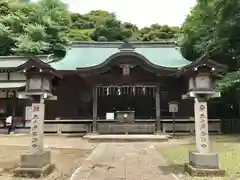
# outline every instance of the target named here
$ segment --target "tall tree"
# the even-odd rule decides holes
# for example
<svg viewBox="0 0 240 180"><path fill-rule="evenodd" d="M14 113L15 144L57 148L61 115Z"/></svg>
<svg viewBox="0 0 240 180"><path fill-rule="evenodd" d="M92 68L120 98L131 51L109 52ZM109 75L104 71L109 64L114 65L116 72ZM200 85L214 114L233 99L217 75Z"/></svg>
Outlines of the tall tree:
<svg viewBox="0 0 240 180"><path fill-rule="evenodd" d="M140 39L143 41L155 41L165 39L175 39L177 34L179 33L179 28L175 27L170 27L166 25L165 25L154 24L149 27L146 27L140 30Z"/></svg>
<svg viewBox="0 0 240 180"><path fill-rule="evenodd" d="M18 55L41 54L53 54L57 56L63 56L65 53L65 45L69 43L68 35L68 31L71 24L70 17L68 13L67 9L63 3L59 0L42 0L37 3L32 4L28 4L21 2L7 2L7 7L9 7L9 12L0 14L0 42L1 42L0 46L5 48L0 50L0 54L3 55L17 54Z"/></svg>
<svg viewBox="0 0 240 180"><path fill-rule="evenodd" d="M93 32L92 37L93 40L98 41L99 39L99 37L105 37L108 41L123 40L128 39L132 36L132 32L131 31L124 28L123 27L120 21L115 18L110 18L105 21L104 25L97 27L95 31Z"/></svg>
<svg viewBox="0 0 240 180"><path fill-rule="evenodd" d="M198 0L197 4L192 10L185 22L182 29L183 31L184 37L182 41L182 50L186 57L190 59L194 60L201 54L206 51L209 51L212 59L219 62L227 65L231 68L239 69L240 51L240 10L240 1L236 0ZM227 87L230 87L239 83L237 79L239 78L238 72L234 73L227 74L219 84L222 90Z"/></svg>
<svg viewBox="0 0 240 180"><path fill-rule="evenodd" d="M82 15L83 14L73 13L71 15L72 21L73 23L70 29L70 35L72 40L79 40L110 41L120 41L124 39L132 41L140 40L143 41L157 41L163 39L175 39L179 32L179 28L177 27L162 26L156 24L146 28L140 29L135 25L131 23L127 22L122 22L117 19L114 13L110 13L105 11L98 10L96 11L91 11L90 13Z"/></svg>

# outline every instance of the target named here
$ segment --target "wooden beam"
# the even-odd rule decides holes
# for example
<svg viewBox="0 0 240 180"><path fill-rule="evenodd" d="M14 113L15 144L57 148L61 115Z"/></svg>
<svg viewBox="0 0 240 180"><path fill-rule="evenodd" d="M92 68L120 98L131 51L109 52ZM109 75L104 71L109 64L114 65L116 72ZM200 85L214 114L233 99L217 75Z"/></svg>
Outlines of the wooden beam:
<svg viewBox="0 0 240 180"><path fill-rule="evenodd" d="M156 94L155 98L156 102L156 131L158 134L161 130L160 118L161 114L160 103L160 89L159 84L156 89Z"/></svg>
<svg viewBox="0 0 240 180"><path fill-rule="evenodd" d="M94 85L92 92L93 90L93 122L92 126L93 124L92 129L93 133L97 133L97 103L98 105L97 98L97 89Z"/></svg>

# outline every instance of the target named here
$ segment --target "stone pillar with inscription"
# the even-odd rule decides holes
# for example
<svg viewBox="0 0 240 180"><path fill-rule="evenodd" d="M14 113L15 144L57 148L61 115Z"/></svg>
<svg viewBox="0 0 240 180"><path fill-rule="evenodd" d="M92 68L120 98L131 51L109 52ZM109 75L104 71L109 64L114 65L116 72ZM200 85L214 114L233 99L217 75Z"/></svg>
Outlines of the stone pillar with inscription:
<svg viewBox="0 0 240 180"><path fill-rule="evenodd" d="M21 177L32 177L37 178L45 176L51 173L54 168L54 164L51 163L51 151L44 151L44 145L43 141L44 137L44 125L45 107L44 100L55 100L58 98L52 94L52 83L54 79L54 83L55 82L63 77L59 74L56 70L52 68L47 64L40 60L35 57L31 57L24 65L24 72L26 76L26 88L23 92L18 92L18 98L29 99L33 100L31 110L32 116L31 120L30 139L30 148L28 153L21 154L20 161L20 166L14 170L14 176Z"/></svg>
<svg viewBox="0 0 240 180"><path fill-rule="evenodd" d="M199 102L196 98L195 100L194 106L195 116L195 126L196 148L197 152L202 153L208 153L209 151L209 140L208 127L207 102Z"/></svg>
<svg viewBox="0 0 240 180"><path fill-rule="evenodd" d="M195 127L196 147L196 151L192 152L189 152L189 163L186 164L185 169L191 175L197 176L216 175L220 175L220 176L225 174L225 170L220 168L219 157L217 152L211 152L209 140L208 122L207 101L212 98L220 97L221 94L213 88L212 81L212 75L215 69L204 65L194 69L194 71L190 70L189 74L191 74L189 81L189 89L188 93L184 95L184 98L194 98L195 102L194 101Z"/></svg>
<svg viewBox="0 0 240 180"><path fill-rule="evenodd" d="M32 116L31 125L30 136L31 134L30 150L29 152L21 155L21 159L20 166L19 168L15 169L15 176L22 177L36 177L36 178L44 176L50 173L54 168L54 164L51 163L51 155L50 151L44 151L44 145L43 141L44 137L44 115L45 107L44 102L41 102L37 103L33 103L32 106Z"/></svg>
<svg viewBox="0 0 240 180"><path fill-rule="evenodd" d="M43 151L43 139L44 133L43 135L44 117L44 107L45 107L44 103L33 103L32 106L32 114L31 127L30 131L31 137L31 147L30 152L33 153L38 153Z"/></svg>
<svg viewBox="0 0 240 180"><path fill-rule="evenodd" d="M189 162L185 167L186 171L190 173L192 175L198 176L215 175L220 175L220 176L225 174L225 170L221 169L219 163L219 157L217 152L211 152L210 149L209 139L208 126L208 121L207 104L206 100L197 98L195 98L194 108L195 118L195 129L196 147L196 151L192 152L189 152Z"/></svg>

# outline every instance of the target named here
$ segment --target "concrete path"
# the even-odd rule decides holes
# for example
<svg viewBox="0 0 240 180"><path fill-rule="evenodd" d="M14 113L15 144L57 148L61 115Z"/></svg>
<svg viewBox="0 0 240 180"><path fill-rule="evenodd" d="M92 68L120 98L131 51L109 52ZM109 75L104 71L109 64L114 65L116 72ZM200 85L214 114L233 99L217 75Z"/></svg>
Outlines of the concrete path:
<svg viewBox="0 0 240 180"><path fill-rule="evenodd" d="M78 168L72 176L70 180L174 180L178 179L174 176L169 168L156 150L153 143L147 142L143 143L100 143L93 152L88 158L82 166Z"/></svg>

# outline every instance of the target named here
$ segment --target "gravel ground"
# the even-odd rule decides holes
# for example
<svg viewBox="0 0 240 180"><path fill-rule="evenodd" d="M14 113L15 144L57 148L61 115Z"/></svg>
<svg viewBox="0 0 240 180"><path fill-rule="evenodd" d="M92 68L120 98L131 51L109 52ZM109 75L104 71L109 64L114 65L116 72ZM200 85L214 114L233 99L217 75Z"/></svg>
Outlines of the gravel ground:
<svg viewBox="0 0 240 180"><path fill-rule="evenodd" d="M45 178L41 178L41 180L66 180L70 178L72 174L81 164L86 158L93 150L97 144L89 143L85 141L80 138L53 137L45 137L45 149L51 151L52 161L56 166L56 168L54 172ZM12 137L0 137L0 180L33 180L30 178L14 178L12 175L15 168L19 166L20 160L20 154L28 151L28 147L25 145L30 143L29 137ZM9 144L11 145L5 145Z"/></svg>

